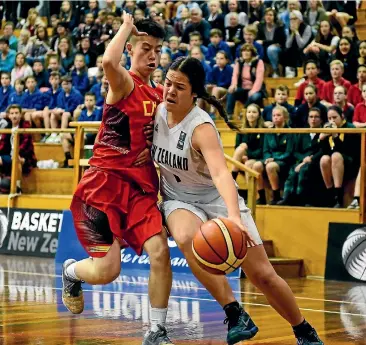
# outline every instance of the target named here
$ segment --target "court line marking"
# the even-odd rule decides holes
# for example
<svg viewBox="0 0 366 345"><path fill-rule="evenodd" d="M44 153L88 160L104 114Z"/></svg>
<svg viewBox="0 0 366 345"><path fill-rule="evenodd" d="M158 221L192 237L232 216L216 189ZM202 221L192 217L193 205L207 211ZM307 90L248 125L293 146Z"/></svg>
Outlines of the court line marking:
<svg viewBox="0 0 366 345"><path fill-rule="evenodd" d="M366 314L349 313L319 309L305 308L299 307L299 309L305 311L309 311L323 313L343 315L366 317ZM101 290L97 290L83 289L84 292L91 292L104 293L130 295L144 296L148 296L148 293L140 293L112 291ZM169 298L185 299L189 300L198 301L218 302L214 299L204 298L184 296L178 296L170 295ZM259 303L245 302L238 301L240 304L247 305L266 307L272 308L272 306L268 304ZM43 288L40 286L34 286L14 285L4 284L3 287L17 287L22 288L26 287L35 288ZM62 290L62 288L54 287L42 287L47 289L56 290Z"/></svg>
<svg viewBox="0 0 366 345"><path fill-rule="evenodd" d="M366 305L366 303L360 302L354 302L337 300L327 299L315 298L298 296L294 295L296 299L303 300L317 301L343 304L360 305ZM61 278L61 275L38 273L15 271L4 270L3 272L12 273L24 274L29 275L35 275L39 276L56 277ZM109 284L115 284L138 285L142 285L147 286L149 283L141 282L116 281ZM237 291L233 290L233 293L240 294L240 295L247 294L245 295L266 296L262 293L253 292L247 291ZM188 288L192 289L204 291L208 291L206 288L197 286L193 288L191 287L185 287L187 290ZM92 291L98 291L97 289ZM176 286L172 288L177 288Z"/></svg>

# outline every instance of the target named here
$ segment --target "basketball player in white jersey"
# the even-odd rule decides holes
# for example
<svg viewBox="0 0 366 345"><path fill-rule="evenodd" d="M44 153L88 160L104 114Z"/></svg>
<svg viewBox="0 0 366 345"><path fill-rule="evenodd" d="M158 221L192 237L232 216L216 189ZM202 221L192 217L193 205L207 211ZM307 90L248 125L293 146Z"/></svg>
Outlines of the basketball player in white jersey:
<svg viewBox="0 0 366 345"><path fill-rule="evenodd" d="M263 292L271 306L292 325L299 345L323 345L316 332L301 314L291 290L285 281L277 275L267 257L259 234L250 212L242 198L238 196L235 183L227 168L221 143L213 121L208 114L195 105L196 99L201 98L217 108L228 124L227 116L220 102L214 97L208 95L204 87L205 73L201 64L197 59L183 57L175 60L168 71L164 87L164 101L159 107L155 119L152 155L155 161L160 166L162 203L161 209L170 233L185 256L194 275L207 289L223 308L227 316L228 328L227 341L229 345L251 338L257 333L258 329L252 320L235 299L226 277L209 273L199 266L192 251L192 239L204 221L219 217L227 217L249 234L248 252L242 267L250 281Z"/></svg>

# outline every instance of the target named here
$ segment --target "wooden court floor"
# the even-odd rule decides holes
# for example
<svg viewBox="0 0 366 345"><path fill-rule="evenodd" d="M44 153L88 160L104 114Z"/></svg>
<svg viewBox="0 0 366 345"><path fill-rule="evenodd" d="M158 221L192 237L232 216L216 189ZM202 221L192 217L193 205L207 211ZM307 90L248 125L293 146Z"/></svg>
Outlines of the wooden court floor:
<svg viewBox="0 0 366 345"><path fill-rule="evenodd" d="M122 272L120 277L113 283L105 286L84 286L86 306L82 315L74 316L63 307L61 300L61 290L60 267L56 266L53 260L26 257L0 256L0 345L48 344L53 345L73 344L84 345L110 344L129 345L141 344L148 320L147 272ZM303 314L316 328L326 344L336 345L345 344L366 344L366 284L361 284L305 279L292 279L288 281L294 292ZM219 306L194 278L188 275L175 275L169 306L168 327L170 334L176 345L195 344L225 345L226 327L223 323L224 314ZM230 281L237 297L251 315L260 329L256 337L244 344L275 344L288 345L296 343L288 324L270 308L264 296L245 280L234 279Z"/></svg>

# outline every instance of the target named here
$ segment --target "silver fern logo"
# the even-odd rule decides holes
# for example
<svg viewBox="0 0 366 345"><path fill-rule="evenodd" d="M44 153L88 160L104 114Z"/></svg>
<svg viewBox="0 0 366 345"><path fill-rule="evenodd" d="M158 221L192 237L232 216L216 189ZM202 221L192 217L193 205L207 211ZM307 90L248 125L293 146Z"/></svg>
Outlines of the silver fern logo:
<svg viewBox="0 0 366 345"><path fill-rule="evenodd" d="M0 210L0 249L2 246L5 238L6 238L8 230L8 220L6 215Z"/></svg>
<svg viewBox="0 0 366 345"><path fill-rule="evenodd" d="M350 234L349 235L343 245L342 252L343 263L344 263L346 269L351 276L359 280L366 281L366 227L357 229Z"/></svg>

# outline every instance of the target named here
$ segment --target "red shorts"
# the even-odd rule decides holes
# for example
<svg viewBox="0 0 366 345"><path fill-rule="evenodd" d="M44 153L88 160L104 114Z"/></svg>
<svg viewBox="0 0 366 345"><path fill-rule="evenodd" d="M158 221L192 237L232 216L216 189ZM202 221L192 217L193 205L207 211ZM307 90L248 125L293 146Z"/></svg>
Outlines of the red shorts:
<svg viewBox="0 0 366 345"><path fill-rule="evenodd" d="M143 246L146 240L161 232L162 226L162 217L157 205L157 195L153 193L146 193L138 186L115 175L92 167L86 171L78 186L73 198L70 209L73 215L75 229L80 242L91 257L104 257L116 238L120 241L122 247L131 246L138 255L142 254Z"/></svg>

